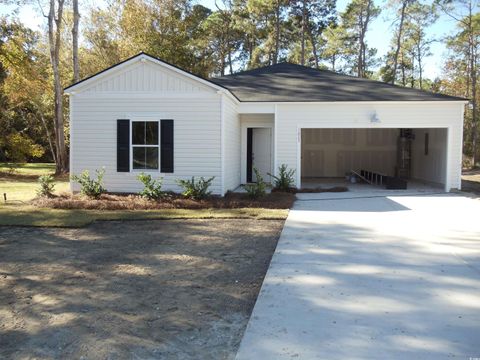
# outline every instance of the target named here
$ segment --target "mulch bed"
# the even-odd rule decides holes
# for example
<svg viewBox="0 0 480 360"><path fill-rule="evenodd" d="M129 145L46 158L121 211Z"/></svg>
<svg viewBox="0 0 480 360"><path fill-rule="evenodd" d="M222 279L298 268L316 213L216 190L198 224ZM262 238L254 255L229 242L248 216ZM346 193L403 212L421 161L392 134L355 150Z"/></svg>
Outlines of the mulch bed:
<svg viewBox="0 0 480 360"><path fill-rule="evenodd" d="M295 200L295 195L291 193L279 192L274 192L258 199L253 199L244 193L227 193L225 197L211 196L203 200L199 200L187 199L178 194L171 193L167 194L164 198L158 201L150 201L137 195L104 194L97 200L87 198L79 194L64 194L51 198L38 198L33 200L33 204L40 207L45 207L59 209L80 209L103 210L139 210L162 209L205 209L216 208L220 209L249 208L286 209L290 208Z"/></svg>

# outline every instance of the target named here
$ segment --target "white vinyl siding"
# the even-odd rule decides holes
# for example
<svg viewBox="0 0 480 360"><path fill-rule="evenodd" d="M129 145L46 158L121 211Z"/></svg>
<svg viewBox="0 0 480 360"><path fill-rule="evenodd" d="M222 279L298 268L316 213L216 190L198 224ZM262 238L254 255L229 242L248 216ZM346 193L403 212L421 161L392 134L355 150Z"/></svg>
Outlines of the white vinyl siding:
<svg viewBox="0 0 480 360"><path fill-rule="evenodd" d="M462 149L463 109L464 104L460 102L441 102L367 103L351 103L299 104L277 104L276 117L276 164L286 163L290 168L296 169L299 161L299 129L304 128L448 128L448 160L446 184L450 188L460 188L461 160ZM373 114L376 114L380 122L374 124L370 121ZM300 182L299 176L297 171L296 185L298 186Z"/></svg>
<svg viewBox="0 0 480 360"><path fill-rule="evenodd" d="M174 173L164 174L158 172L158 176L164 177L164 190L180 191L175 180L181 178L185 179L194 176L215 177L211 190L217 194L221 194L221 157L220 134L220 98L217 94L210 98L195 99L191 97L186 104L185 99L148 99L136 98L126 101L114 97L98 99L90 98L83 98L79 94L70 98L74 105L72 116L73 120L72 133L72 162L71 174L77 174L86 169L93 171L102 167L106 168L105 181L105 186L108 191L117 192L136 192L142 189L142 185L136 178L139 172L120 173L116 171L116 160L117 142L116 125L117 119L133 119L137 117L157 119L174 119ZM78 190L76 183L73 189Z"/></svg>
<svg viewBox="0 0 480 360"><path fill-rule="evenodd" d="M240 121L237 106L230 98L223 94L223 107L222 105L224 120L224 128L223 132L224 140L224 191L235 190L240 184L240 158L241 138Z"/></svg>
<svg viewBox="0 0 480 360"><path fill-rule="evenodd" d="M149 92L175 94L197 94L206 92L215 93L215 90L199 82L189 78L174 71L158 65L149 61L137 61L130 65L123 67L119 70L112 68L111 73L103 78L96 81L92 84L86 85L85 89L80 89L86 94L92 94L116 92L123 92L127 93L136 92Z"/></svg>

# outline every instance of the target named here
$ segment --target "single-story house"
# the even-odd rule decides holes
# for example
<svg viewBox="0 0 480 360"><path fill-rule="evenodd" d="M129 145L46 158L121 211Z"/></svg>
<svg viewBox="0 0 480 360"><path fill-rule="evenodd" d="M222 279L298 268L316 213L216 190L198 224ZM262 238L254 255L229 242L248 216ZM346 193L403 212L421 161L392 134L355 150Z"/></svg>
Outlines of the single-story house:
<svg viewBox="0 0 480 360"><path fill-rule="evenodd" d="M136 176L141 172L151 173L156 177L163 177L164 190L180 191L175 180L196 177L215 177L211 189L213 193L222 195L242 184L255 181L254 166L269 180L268 173L276 173L282 163L295 170L295 186L300 187L307 178L340 177L351 171L365 170L392 176L400 176L435 184L441 184L445 190L460 189L461 179L463 122L465 99L417 90L288 63L283 63L211 79L204 79L147 54L141 53L66 88L70 101L70 167L72 175L105 167L105 187L111 192L138 192L142 187ZM78 185L72 183L72 190L78 190Z"/></svg>

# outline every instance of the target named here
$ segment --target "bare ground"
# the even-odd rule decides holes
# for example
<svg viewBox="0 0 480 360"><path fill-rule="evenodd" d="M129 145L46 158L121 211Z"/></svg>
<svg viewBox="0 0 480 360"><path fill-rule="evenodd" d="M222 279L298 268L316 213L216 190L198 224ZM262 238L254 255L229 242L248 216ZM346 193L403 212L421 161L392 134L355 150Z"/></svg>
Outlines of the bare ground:
<svg viewBox="0 0 480 360"><path fill-rule="evenodd" d="M100 222L83 229L26 228L0 228L0 359L230 359L234 357L282 228L283 221L221 220L170 220L160 221Z"/></svg>
<svg viewBox="0 0 480 360"><path fill-rule="evenodd" d="M462 190L472 192L478 194L480 194L480 172L479 168L474 170L470 170L464 171L462 173Z"/></svg>

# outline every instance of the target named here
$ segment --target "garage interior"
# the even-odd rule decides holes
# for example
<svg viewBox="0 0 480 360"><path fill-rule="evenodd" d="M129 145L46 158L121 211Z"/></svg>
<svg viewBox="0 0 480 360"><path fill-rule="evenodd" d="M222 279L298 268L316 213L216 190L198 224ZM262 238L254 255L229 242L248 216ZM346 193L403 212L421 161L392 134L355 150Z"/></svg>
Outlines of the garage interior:
<svg viewBox="0 0 480 360"><path fill-rule="evenodd" d="M402 183L407 187L420 184L436 187L444 186L446 178L447 164L447 128L441 128L391 129L387 128L364 129L360 128L339 128L327 129L310 128L301 130L301 173L302 187L310 187L327 183L344 183L351 182L348 178L353 172L356 181L362 183L371 183L376 186L384 187L386 179L391 182Z"/></svg>

